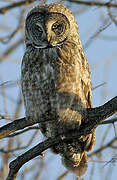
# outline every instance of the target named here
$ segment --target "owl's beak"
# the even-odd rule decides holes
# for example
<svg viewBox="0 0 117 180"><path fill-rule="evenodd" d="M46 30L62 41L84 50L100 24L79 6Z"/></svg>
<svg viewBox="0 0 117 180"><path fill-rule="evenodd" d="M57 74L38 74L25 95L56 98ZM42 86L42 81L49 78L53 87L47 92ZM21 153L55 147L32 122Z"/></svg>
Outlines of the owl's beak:
<svg viewBox="0 0 117 180"><path fill-rule="evenodd" d="M47 36L48 46L52 47L56 45L53 45L53 41L52 37L51 32L47 32Z"/></svg>
<svg viewBox="0 0 117 180"><path fill-rule="evenodd" d="M51 48L56 46L56 44L53 44L52 37L51 36L47 36L48 46L48 47L52 47Z"/></svg>
<svg viewBox="0 0 117 180"><path fill-rule="evenodd" d="M47 39L49 47L50 46L52 46L51 41L52 43L52 39L50 35L49 37L47 34Z"/></svg>
<svg viewBox="0 0 117 180"><path fill-rule="evenodd" d="M51 40L50 36L47 35L47 40L49 44L50 42L50 38Z"/></svg>

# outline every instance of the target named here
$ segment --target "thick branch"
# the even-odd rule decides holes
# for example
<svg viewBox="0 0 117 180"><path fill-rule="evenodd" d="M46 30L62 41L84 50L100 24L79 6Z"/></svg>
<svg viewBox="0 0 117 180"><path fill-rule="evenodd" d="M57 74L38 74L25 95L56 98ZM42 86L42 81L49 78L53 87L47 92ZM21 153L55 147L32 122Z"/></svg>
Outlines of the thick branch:
<svg viewBox="0 0 117 180"><path fill-rule="evenodd" d="M24 118L19 119L15 120L12 122L5 125L1 127L0 128L0 139L6 137L10 134L18 130L24 129L25 128L29 126L31 126L37 123L43 122L43 120L39 121L40 120L36 120L30 119L32 120L26 120L25 116ZM50 121L49 119L48 121Z"/></svg>
<svg viewBox="0 0 117 180"><path fill-rule="evenodd" d="M19 119L7 124L7 125L4 126L0 128L0 138L2 138L8 136L9 134L21 129L22 129L30 125L34 125L29 122L25 120L27 119L23 118L21 119Z"/></svg>
<svg viewBox="0 0 117 180"><path fill-rule="evenodd" d="M117 118L113 118L102 122L100 125L111 124L115 124L113 123L117 122Z"/></svg>
<svg viewBox="0 0 117 180"><path fill-rule="evenodd" d="M95 108L87 109L86 116L84 117L84 121L83 126L84 128L84 124L85 122L86 126L90 126L88 127L92 126L92 128L95 128L106 119L112 115L116 112L117 112L117 96L115 97L103 105Z"/></svg>
<svg viewBox="0 0 117 180"><path fill-rule="evenodd" d="M95 1L87 1L73 0L65 0L71 2L71 3L75 3L83 5L91 6L95 6L106 7L113 7L117 8L117 4L116 3L112 3L108 2L109 3Z"/></svg>
<svg viewBox="0 0 117 180"><path fill-rule="evenodd" d="M9 166L10 170L8 176L6 180L15 180L15 179L20 168L26 163L32 159L40 155L44 155L42 154L46 149L50 148L55 145L63 141L67 141L72 140L76 138L77 139L81 137L81 135L85 134L85 130L83 133L81 131L77 132L77 135L76 132L74 132L59 136L55 138L49 138L43 142L39 143L39 144L32 148L31 149L20 156L18 156L15 160L11 162ZM90 132L88 131L88 129L86 133Z"/></svg>
<svg viewBox="0 0 117 180"><path fill-rule="evenodd" d="M39 130L40 129L39 126L31 126L31 127L24 129L15 133L13 133L5 137L6 138L11 138L19 135L31 130Z"/></svg>
<svg viewBox="0 0 117 180"><path fill-rule="evenodd" d="M9 174L7 178L7 180L14 180L17 174L17 173L22 166L27 162L32 159L40 155L42 155L42 152L45 150L58 143L62 140L61 139L59 136L57 139L49 139L41 143L39 143L39 144L28 151L20 156L15 160L11 162L9 167L10 169Z"/></svg>
<svg viewBox="0 0 117 180"><path fill-rule="evenodd" d="M83 118L83 122L81 127L82 131L90 129L89 130L90 133L91 129L93 129L95 128L107 118L114 114L116 111L117 113L117 95L116 97L112 99L103 105L99 107L95 108L87 109L85 111L85 116ZM40 121L27 120L24 118L20 119L18 119L0 128L0 138L3 138L16 131L32 125L38 123L40 123Z"/></svg>
<svg viewBox="0 0 117 180"><path fill-rule="evenodd" d="M81 127L78 131L73 131L72 133L68 134L61 135L55 138L50 138L41 143L40 143L36 146L20 156L15 160L11 162L9 167L10 169L9 174L7 178L7 180L14 180L19 170L25 163L34 158L38 156L38 155L42 155L42 152L47 149L61 142L62 141L66 141L80 138L83 135L87 136L86 135L92 132L93 129L97 127L99 123L100 123L105 119L117 111L117 97L114 98L102 106L96 108L88 109L87 109L84 117L84 121L82 126Z"/></svg>

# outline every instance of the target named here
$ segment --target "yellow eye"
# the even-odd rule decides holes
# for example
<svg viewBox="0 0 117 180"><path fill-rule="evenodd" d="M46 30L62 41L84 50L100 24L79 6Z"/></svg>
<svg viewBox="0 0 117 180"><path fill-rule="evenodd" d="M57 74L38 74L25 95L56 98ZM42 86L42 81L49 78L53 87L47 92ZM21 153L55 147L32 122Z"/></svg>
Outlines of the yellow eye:
<svg viewBox="0 0 117 180"><path fill-rule="evenodd" d="M51 28L53 32L55 32L56 35L60 35L63 31L64 25L63 24L55 23L51 26L53 27Z"/></svg>

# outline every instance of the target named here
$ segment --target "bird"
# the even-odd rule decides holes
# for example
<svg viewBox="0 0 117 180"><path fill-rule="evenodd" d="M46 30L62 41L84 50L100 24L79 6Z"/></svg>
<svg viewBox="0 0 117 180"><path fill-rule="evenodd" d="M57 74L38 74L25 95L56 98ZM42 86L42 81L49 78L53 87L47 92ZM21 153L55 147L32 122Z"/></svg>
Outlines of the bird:
<svg viewBox="0 0 117 180"><path fill-rule="evenodd" d="M47 138L55 138L66 133L70 135L74 131L79 131L82 124L82 118L84 111L84 109L92 107L92 99L91 76L89 65L84 53L81 42L79 38L78 26L74 15L67 7L59 3L53 3L46 5L37 5L28 12L25 22L25 52L22 60L21 71L21 84L26 116L26 120L33 121L34 122L38 120L40 123L40 129L43 135ZM95 142L95 133L94 131L85 136L81 136L80 139L74 139L65 142L63 141L51 148L53 152L61 156L63 165L71 172L80 177L84 176L88 168L87 152L93 149Z"/></svg>

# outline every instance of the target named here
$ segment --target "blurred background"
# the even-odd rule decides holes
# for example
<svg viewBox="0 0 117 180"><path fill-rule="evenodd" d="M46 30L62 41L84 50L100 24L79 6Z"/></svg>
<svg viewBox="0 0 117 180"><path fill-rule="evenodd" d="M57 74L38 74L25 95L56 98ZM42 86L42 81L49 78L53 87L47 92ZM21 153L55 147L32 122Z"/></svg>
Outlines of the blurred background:
<svg viewBox="0 0 117 180"><path fill-rule="evenodd" d="M91 71L93 95L93 106L96 107L101 105L117 95L117 17L117 4L116 0L112 0L108 1L104 0L83 1L75 0L64 0L60 1L44 0L0 0L0 126L1 126L14 120L25 116L25 115L20 84L21 68L21 63L25 48L24 41L24 23L27 12L35 5L45 3L60 2L67 6L74 14L78 22L80 39L82 43L84 51L89 63ZM89 158L89 168L83 180L115 180L117 176L117 140L116 135L117 133L116 124L111 124L99 125L96 131L96 144L94 150L88 154ZM50 152L50 150L45 150L44 156L35 158L23 166L19 172L17 178L19 180L74 180L77 178L73 174L67 171L61 162L61 157ZM25 131L18 131L20 132L0 140L0 180L4 180L8 173L8 166L11 161L38 143L44 140L44 138L40 132L37 124ZM116 118L116 113L113 117ZM108 5L110 3L110 8Z"/></svg>

